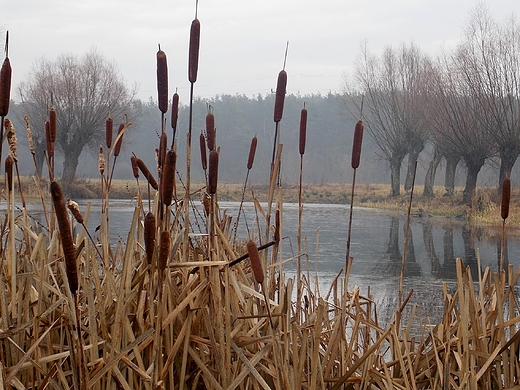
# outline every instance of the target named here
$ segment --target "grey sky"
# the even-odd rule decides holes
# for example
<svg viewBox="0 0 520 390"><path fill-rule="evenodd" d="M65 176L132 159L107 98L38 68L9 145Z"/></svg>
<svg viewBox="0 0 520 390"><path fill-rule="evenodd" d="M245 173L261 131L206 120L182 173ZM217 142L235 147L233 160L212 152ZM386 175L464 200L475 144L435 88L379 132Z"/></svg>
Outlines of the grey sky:
<svg viewBox="0 0 520 390"><path fill-rule="evenodd" d="M378 53L384 46L413 42L430 54L438 53L442 46L451 47L461 36L464 25L477 2L473 0L269 0L200 0L198 15L201 25L201 38L199 74L195 89L196 96L210 97L221 93L254 95L267 93L276 86L276 77L282 67L286 41L289 45L286 68L288 75L288 93L323 93L342 91L342 74L350 71L359 52L360 43L366 39L370 51ZM0 29L10 31L9 55L13 69L13 90L29 73L36 60L42 57L52 60L61 54L70 53L81 55L93 48L117 63L127 83L137 82L139 88L138 97L146 99L151 96L156 100L155 58L158 42L168 57L170 96L177 87L182 101L188 100L187 57L190 25L195 13L195 0L1 0ZM519 0L482 0L496 20L501 21L520 10Z"/></svg>

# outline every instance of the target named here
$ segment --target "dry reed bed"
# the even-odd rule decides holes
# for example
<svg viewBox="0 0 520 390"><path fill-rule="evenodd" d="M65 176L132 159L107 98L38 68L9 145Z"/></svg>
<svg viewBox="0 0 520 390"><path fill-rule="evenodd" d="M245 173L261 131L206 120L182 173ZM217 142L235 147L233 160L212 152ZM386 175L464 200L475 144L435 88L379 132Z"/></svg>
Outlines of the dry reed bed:
<svg viewBox="0 0 520 390"><path fill-rule="evenodd" d="M294 280L285 278L284 264L289 261L300 261L307 256L299 244L296 258L283 258L279 245L283 230L283 190L279 175L283 145L278 143L287 78L285 68L279 73L274 113L275 135L266 211L255 198L257 222L247 234L248 244L236 239L238 224L218 209L218 151L213 113L209 107L205 138L209 152L209 160L201 141L202 162L207 161L207 185L201 188L190 182L192 121L188 129L186 180L177 187L175 178L178 95L172 96L172 142L169 150L164 119L168 104L166 54L158 48L158 91L162 128L158 158L157 176L135 155L131 161L137 184L137 204L126 241L109 242L111 179L125 130L132 124L121 121L116 139L112 139L113 119L107 121L106 153L100 147L99 172L102 203L98 242L94 240L85 226L89 216L88 208L81 213L74 201L67 204L78 225L74 235L60 185L54 179L54 143L49 122L47 158L52 205L37 176L35 180L45 214L45 224L35 224L24 207L15 215L13 174L16 164L6 164L8 184L5 194L7 210L0 232L1 257L0 284L4 290L0 295L0 389L198 389L371 389L518 388L519 375L520 315L514 288L520 274L511 267L497 274L480 270L476 286L460 259L457 264L458 287L454 295L444 291L444 314L442 322L424 327L420 336L411 332L415 309L405 321L403 314L411 291L388 326L381 326L372 298L361 296L359 287L347 292L348 273L335 279L327 296L319 296L301 271ZM200 23L196 17L191 26L189 62L190 110L197 76ZM6 113L4 82L0 77L2 130ZM204 212L192 206L199 193L203 194ZM302 168L306 134L300 133ZM302 183L299 179L300 225L302 217ZM247 171L253 167L254 150L248 158ZM359 140L357 158L352 168L357 168L361 144ZM15 145L8 158L16 157ZM23 200L21 181L17 190ZM304 106L302 121L308 117ZM50 117L59 120L59 111ZM139 181L139 170L146 180Z"/></svg>
<svg viewBox="0 0 520 390"><path fill-rule="evenodd" d="M104 262L100 263L97 252L82 230L74 239L79 267L79 283L77 299L70 290L63 258L63 250L56 230L49 236L39 233L20 215L11 231L4 231L4 256L16 262L16 275L4 262L1 277L7 293L1 298L2 388L66 388L71 386L103 389L115 387L125 389L148 388L341 388L343 382L347 388L457 388L514 388L520 373L518 354L520 342L518 302L514 289L520 275L512 269L498 274L485 270L474 284L469 271L458 261L458 287L455 293L444 292L445 308L442 322L425 328L421 336L410 334L412 318L401 326L395 322L382 329L377 320L377 309L368 297L361 297L358 289L345 293L338 278L327 298L316 296L303 276L301 295L305 299L297 310L293 301L294 280L285 280L281 262L269 265L262 284L268 291L264 296L246 260L229 267L229 261L245 253L245 247L234 248L230 245L231 223L230 218L216 219L211 259L207 257L206 240L194 236L184 251L183 231L178 218L170 227L172 247L163 273L156 265L159 254L157 248L149 265L143 245L144 239L143 210L137 206L126 242L103 250ZM14 254L10 243L13 234L17 242Z"/></svg>

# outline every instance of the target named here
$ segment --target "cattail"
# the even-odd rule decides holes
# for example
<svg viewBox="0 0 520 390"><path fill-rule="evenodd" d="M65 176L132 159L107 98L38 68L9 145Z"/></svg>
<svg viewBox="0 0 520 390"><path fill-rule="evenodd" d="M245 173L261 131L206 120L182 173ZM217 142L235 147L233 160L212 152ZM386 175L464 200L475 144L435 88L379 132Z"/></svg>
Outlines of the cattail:
<svg viewBox="0 0 520 390"><path fill-rule="evenodd" d="M7 136L8 146L12 157L15 162L17 161L17 141L16 132L13 124L8 118L4 118L4 127L7 132Z"/></svg>
<svg viewBox="0 0 520 390"><path fill-rule="evenodd" d="M189 53L189 66L188 64L189 72L188 78L191 83L195 83L197 79L198 65L199 56L200 34L200 22L196 17L191 24L190 32Z"/></svg>
<svg viewBox="0 0 520 390"><path fill-rule="evenodd" d="M75 219L79 224L83 224L84 220L79 208L79 206L76 202L71 200L72 199L68 199L67 204L68 209L70 210Z"/></svg>
<svg viewBox="0 0 520 390"><path fill-rule="evenodd" d="M282 118L283 114L284 103L286 91L287 78L287 74L285 70L279 72L277 83L274 111L274 122L280 122Z"/></svg>
<svg viewBox="0 0 520 390"><path fill-rule="evenodd" d="M215 150L215 141L216 135L215 122L215 118L213 113L212 112L208 112L206 116L206 128L207 146L210 151Z"/></svg>
<svg viewBox="0 0 520 390"><path fill-rule="evenodd" d="M156 181L144 162L141 159L137 158L136 162L143 175L147 180L150 185L154 190L158 190L158 186Z"/></svg>
<svg viewBox="0 0 520 390"><path fill-rule="evenodd" d="M120 153L121 148L122 144L123 136L122 134L121 136L116 143L114 149L114 156L118 156ZM122 133L125 127L125 125L122 121L121 124L119 126L118 132L118 136Z"/></svg>
<svg viewBox="0 0 520 390"><path fill-rule="evenodd" d="M253 240L249 240L247 244L247 249L250 260L253 273L256 282L260 284L264 282L264 274L262 266L258 249L255 242Z"/></svg>
<svg viewBox="0 0 520 390"><path fill-rule="evenodd" d="M177 156L173 150L169 150L166 155L165 160L163 167L163 172L161 184L161 195L163 203L167 206L171 204L174 191L175 183L176 161Z"/></svg>
<svg viewBox="0 0 520 390"><path fill-rule="evenodd" d="M301 111L300 120L299 145L299 154L303 156L305 152L306 140L307 115L307 108L306 110L305 105L304 103L304 107Z"/></svg>
<svg viewBox="0 0 520 390"><path fill-rule="evenodd" d="M103 150L104 149L100 146L99 150L98 165L98 169L101 175L103 175L105 170L105 160Z"/></svg>
<svg viewBox="0 0 520 390"><path fill-rule="evenodd" d="M173 94L172 101L171 121L171 127L174 129L178 128L177 127L178 116L179 106L179 96L177 92Z"/></svg>
<svg viewBox="0 0 520 390"><path fill-rule="evenodd" d="M55 109L52 106L49 112L49 122L51 139L52 143L56 142L57 130L57 117Z"/></svg>
<svg viewBox="0 0 520 390"><path fill-rule="evenodd" d="M29 123L29 119L27 115L25 115L24 118L25 124L26 122L26 127L27 137L31 154L34 156L35 154L35 148L33 139L32 134Z"/></svg>
<svg viewBox="0 0 520 390"><path fill-rule="evenodd" d="M165 52L161 50L159 44L159 50L157 53L157 78L158 100L158 106L160 110L163 114L167 112L168 106L168 81L167 60Z"/></svg>
<svg viewBox="0 0 520 390"><path fill-rule="evenodd" d="M162 171L164 164L166 154L167 146L167 137L166 133L163 132L160 137L159 151L158 156L158 166L161 171Z"/></svg>
<svg viewBox="0 0 520 390"><path fill-rule="evenodd" d="M276 242L280 241L280 229L281 225L280 214L280 210L281 209L277 208L275 214L275 228L273 238L274 241Z"/></svg>
<svg viewBox="0 0 520 390"><path fill-rule="evenodd" d="M137 158L134 156L136 155L131 155L131 165L134 177L134 178L138 179L139 177L139 169L137 163Z"/></svg>
<svg viewBox="0 0 520 390"><path fill-rule="evenodd" d="M73 295L77 292L78 286L78 277L76 261L75 250L73 243L68 214L65 204L61 188L56 181L52 181L50 187L51 194L59 229L65 260L66 268L66 272L70 289Z"/></svg>
<svg viewBox="0 0 520 390"><path fill-rule="evenodd" d="M218 174L218 164L219 154L216 150L212 150L209 155L209 162L208 185L208 193L211 195L215 194L217 190Z"/></svg>
<svg viewBox="0 0 520 390"><path fill-rule="evenodd" d="M160 243L159 254L158 267L160 271L164 271L166 269L167 261L169 256L170 246L170 235L169 231L162 231L160 237Z"/></svg>
<svg viewBox="0 0 520 390"><path fill-rule="evenodd" d="M201 133L199 137L199 141L200 147L201 157L202 167L205 172L207 168L207 162L206 145L206 141L203 133Z"/></svg>
<svg viewBox="0 0 520 390"><path fill-rule="evenodd" d="M247 169L249 170L252 168L256 151L257 143L257 139L256 134L252 139L251 141L250 148L247 165Z"/></svg>
<svg viewBox="0 0 520 390"><path fill-rule="evenodd" d="M511 182L509 177L505 177L502 184L502 193L501 212L501 216L504 220L508 218L509 210L510 197L511 187Z"/></svg>
<svg viewBox="0 0 520 390"><path fill-rule="evenodd" d="M52 141L50 131L50 124L48 120L45 123L46 146L47 150L47 154L48 158L52 158L54 155L54 144Z"/></svg>
<svg viewBox="0 0 520 390"><path fill-rule="evenodd" d="M155 242L156 226L156 222L155 217L152 212L148 212L145 217L144 224L144 234L145 250L147 258L148 264L151 264L154 250Z"/></svg>
<svg viewBox="0 0 520 390"><path fill-rule="evenodd" d="M14 162L12 157L10 155L6 158L5 163L5 170L7 177L7 185L8 191L12 191L13 189L13 166Z"/></svg>
<svg viewBox="0 0 520 390"><path fill-rule="evenodd" d="M359 167L362 144L363 135L364 127L363 121L359 120L356 124L355 129L353 144L351 164L353 169L357 169Z"/></svg>
<svg viewBox="0 0 520 390"><path fill-rule="evenodd" d="M11 79L12 71L9 58L6 56L2 65L0 72L0 116L7 116L9 109L10 99Z"/></svg>
<svg viewBox="0 0 520 390"><path fill-rule="evenodd" d="M106 119L105 126L106 132L105 130L106 144L107 148L110 149L112 144L113 130L113 120L110 116Z"/></svg>

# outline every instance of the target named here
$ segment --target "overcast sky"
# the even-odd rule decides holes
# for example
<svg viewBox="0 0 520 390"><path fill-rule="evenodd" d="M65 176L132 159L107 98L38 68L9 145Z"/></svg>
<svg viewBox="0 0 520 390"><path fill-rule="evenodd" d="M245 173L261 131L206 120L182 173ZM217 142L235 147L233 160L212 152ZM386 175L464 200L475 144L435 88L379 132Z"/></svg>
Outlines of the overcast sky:
<svg viewBox="0 0 520 390"><path fill-rule="evenodd" d="M477 0L222 0L200 0L198 14L201 25L201 42L198 80L195 85L195 94L202 97L211 97L217 94L265 95L275 88L277 75L282 68L286 42L289 46L286 68L288 75L288 94L342 92L342 75L351 71L362 41L367 40L369 50L376 53L386 46L413 42L428 53L438 53L441 47L452 47L459 39L472 10L476 8ZM160 43L168 58L170 97L177 87L182 101L188 101L187 58L190 25L195 15L195 0L1 0L0 31L10 31L9 55L13 69L13 98L17 100L16 87L30 72L36 60L43 57L52 61L62 54L82 55L93 48L117 63L122 75L129 84L138 83L138 97L147 100L150 96L156 99L156 52ZM520 0L484 0L491 15L500 22L514 13L519 16Z"/></svg>

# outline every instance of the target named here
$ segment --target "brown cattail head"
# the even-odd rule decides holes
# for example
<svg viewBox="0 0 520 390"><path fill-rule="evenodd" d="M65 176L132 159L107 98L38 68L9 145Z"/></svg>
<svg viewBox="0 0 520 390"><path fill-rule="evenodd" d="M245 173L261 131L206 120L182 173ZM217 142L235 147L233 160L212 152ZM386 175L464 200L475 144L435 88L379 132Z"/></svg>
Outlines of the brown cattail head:
<svg viewBox="0 0 520 390"><path fill-rule="evenodd" d="M131 165L133 173L134 178L138 179L139 177L139 169L137 163L137 158L135 155L131 155Z"/></svg>
<svg viewBox="0 0 520 390"><path fill-rule="evenodd" d="M307 116L307 110L304 105L304 107L301 111L300 120L299 144L299 154L303 156L305 152L306 142L306 138Z"/></svg>
<svg viewBox="0 0 520 390"><path fill-rule="evenodd" d="M52 141L52 136L50 132L50 124L48 120L45 123L45 124L46 146L48 158L52 158L54 155L54 144Z"/></svg>
<svg viewBox="0 0 520 390"><path fill-rule="evenodd" d="M0 116L7 116L9 109L10 101L10 97L11 81L12 71L9 58L7 56L4 61L0 70Z"/></svg>
<svg viewBox="0 0 520 390"><path fill-rule="evenodd" d="M110 117L109 116L106 120L105 124L106 132L105 130L106 141L106 145L108 149L110 149L112 145L113 129L113 119Z"/></svg>
<svg viewBox="0 0 520 390"><path fill-rule="evenodd" d="M177 157L175 151L171 150L168 150L163 167L163 172L161 180L161 195L163 203L167 206L171 204L173 197L175 186L176 160Z"/></svg>
<svg viewBox="0 0 520 390"><path fill-rule="evenodd" d="M32 132L30 128L29 119L27 115L25 115L24 118L25 124L26 122L26 127L27 137L31 154L34 156L35 154L35 147L32 135Z"/></svg>
<svg viewBox="0 0 520 390"><path fill-rule="evenodd" d="M158 157L158 162L159 170L162 171L164 164L166 154L167 146L167 134L163 132L160 137L160 141Z"/></svg>
<svg viewBox="0 0 520 390"><path fill-rule="evenodd" d="M167 263L169 255L170 247L170 235L169 231L162 231L160 237L160 243L159 254L158 267L160 271L164 271L166 268Z"/></svg>
<svg viewBox="0 0 520 390"><path fill-rule="evenodd" d="M208 192L211 196L217 192L218 174L218 164L219 154L216 150L212 150L209 155L209 162L208 185Z"/></svg>
<svg viewBox="0 0 520 390"><path fill-rule="evenodd" d="M509 210L510 197L511 187L511 182L509 177L505 177L502 184L502 193L501 212L501 216L504 220L508 218Z"/></svg>
<svg viewBox="0 0 520 390"><path fill-rule="evenodd" d="M57 117L55 109L52 106L49 112L49 122L51 139L52 143L56 142L57 130Z"/></svg>
<svg viewBox="0 0 520 390"><path fill-rule="evenodd" d="M277 83L274 111L274 122L280 122L282 118L283 114L284 103L286 91L287 79L287 74L285 70L279 72Z"/></svg>
<svg viewBox="0 0 520 390"><path fill-rule="evenodd" d="M145 217L144 222L144 234L145 250L147 258L148 264L152 263L153 254L155 245L156 223L155 217L152 212L148 212Z"/></svg>
<svg viewBox="0 0 520 390"><path fill-rule="evenodd" d="M209 111L212 108L210 107L206 116L206 128L207 146L210 151L215 150L216 144L215 146L216 139L215 118L213 113Z"/></svg>
<svg viewBox="0 0 520 390"><path fill-rule="evenodd" d="M179 106L179 96L177 92L173 94L172 101L171 121L171 127L174 129L178 128L177 127L178 118Z"/></svg>
<svg viewBox="0 0 520 390"><path fill-rule="evenodd" d="M77 292L78 286L78 277L75 250L73 243L71 230L67 210L61 188L56 181L51 181L50 190L58 224L64 255L66 267L66 272L70 289L73 295Z"/></svg>
<svg viewBox="0 0 520 390"><path fill-rule="evenodd" d="M163 114L167 112L168 106L168 79L167 60L165 52L161 50L159 45L159 50L157 53L157 78L158 100L158 106L160 110Z"/></svg>
<svg viewBox="0 0 520 390"><path fill-rule="evenodd" d="M16 132L13 124L8 118L4 118L4 128L7 134L7 137L8 145L11 155L15 162L17 162L17 141Z"/></svg>
<svg viewBox="0 0 520 390"><path fill-rule="evenodd" d="M101 175L103 175L105 170L105 160L103 150L104 149L100 146L99 150L98 163L98 169Z"/></svg>
<svg viewBox="0 0 520 390"><path fill-rule="evenodd" d="M211 207L211 198L209 195L205 194L202 199L202 203L204 208L205 215L206 217L209 216Z"/></svg>
<svg viewBox="0 0 520 390"><path fill-rule="evenodd" d="M261 284L264 280L264 274L262 266L258 249L255 242L253 240L249 240L247 244L247 249L250 260L253 273L256 282Z"/></svg>
<svg viewBox="0 0 520 390"><path fill-rule="evenodd" d="M256 134L252 139L251 141L250 148L247 165L247 169L249 170L252 168L256 151L257 143L257 139Z"/></svg>
<svg viewBox="0 0 520 390"><path fill-rule="evenodd" d="M188 78L191 83L195 83L197 79L198 67L199 56L200 36L200 23L197 18L192 21L190 31L189 54L189 58L188 71L189 73Z"/></svg>
<svg viewBox="0 0 520 390"><path fill-rule="evenodd" d="M14 162L13 158L10 155L6 158L5 163L5 170L7 178L7 185L8 191L12 191L13 189L13 166Z"/></svg>
<svg viewBox="0 0 520 390"><path fill-rule="evenodd" d="M68 199L67 204L68 209L69 209L76 220L79 224L83 224L84 220L79 208L79 205L75 202L70 199Z"/></svg>
<svg viewBox="0 0 520 390"><path fill-rule="evenodd" d="M154 190L158 190L158 186L156 181L144 162L141 159L137 158L136 162L143 175L147 180L150 185Z"/></svg>
<svg viewBox="0 0 520 390"><path fill-rule="evenodd" d="M121 136L117 141L114 147L114 156L118 156L120 153L121 148L122 144L123 136L122 134ZM122 133L125 128L125 125L122 121L118 129L118 136Z"/></svg>
<svg viewBox="0 0 520 390"><path fill-rule="evenodd" d="M206 141L203 133L201 133L199 137L200 150L201 156L202 167L205 172L207 168L207 160L206 145Z"/></svg>
<svg viewBox="0 0 520 390"><path fill-rule="evenodd" d="M357 169L359 167L363 136L364 126L363 122L360 120L356 123L353 143L352 156L351 165L353 169Z"/></svg>

